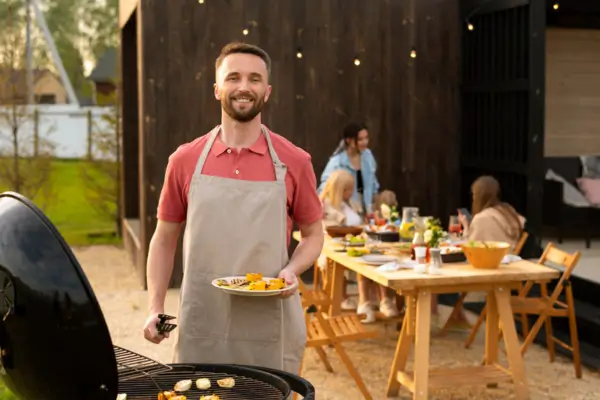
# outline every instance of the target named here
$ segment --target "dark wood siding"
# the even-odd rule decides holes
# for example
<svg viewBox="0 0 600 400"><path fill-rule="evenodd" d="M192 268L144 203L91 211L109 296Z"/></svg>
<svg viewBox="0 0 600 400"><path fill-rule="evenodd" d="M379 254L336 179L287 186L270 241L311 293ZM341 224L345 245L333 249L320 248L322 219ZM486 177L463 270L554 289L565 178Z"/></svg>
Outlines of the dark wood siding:
<svg viewBox="0 0 600 400"><path fill-rule="evenodd" d="M504 0L490 3L484 0L476 0L462 10L475 30L468 30L467 25L463 25L462 150L461 168L463 203L467 206L471 201L470 185L478 176L486 174L493 175L500 183L504 200L513 205L522 215L526 216L532 251L539 251L542 210L544 124L545 36L545 4L539 0Z"/></svg>
<svg viewBox="0 0 600 400"><path fill-rule="evenodd" d="M155 214L168 157L179 145L207 132L220 121L220 107L213 94L214 61L223 45L232 40L240 40L259 45L269 52L273 60L273 94L263 115L264 123L310 153L318 176L338 142L343 125L358 118L367 122L372 140L371 145L379 165L378 175L383 187L397 191L401 205L418 205L425 214L440 216L445 221L448 214L458 206L459 169L459 98L460 22L458 0L392 0L384 1L350 0L235 0L199 3L195 0L182 0L174 4L161 0L141 1L142 69L142 132L145 203L142 207L147 243L156 223ZM416 58L409 57L413 47L417 54ZM295 57L299 48L302 52L302 59ZM360 66L354 64L355 56L360 59ZM243 28L249 30L247 37L242 34Z"/></svg>

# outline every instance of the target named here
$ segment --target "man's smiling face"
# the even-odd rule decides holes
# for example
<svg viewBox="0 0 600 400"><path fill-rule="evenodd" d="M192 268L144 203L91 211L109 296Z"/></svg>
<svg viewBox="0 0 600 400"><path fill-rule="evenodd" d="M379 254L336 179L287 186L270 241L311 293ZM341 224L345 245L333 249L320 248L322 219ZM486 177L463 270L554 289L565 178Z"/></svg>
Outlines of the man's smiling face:
<svg viewBox="0 0 600 400"><path fill-rule="evenodd" d="M253 54L235 53L226 56L217 71L217 81L215 85L215 98L221 102L222 108L231 118L239 122L248 122L254 119L261 111L271 92L271 87L268 83L268 72L266 63L259 57Z"/></svg>

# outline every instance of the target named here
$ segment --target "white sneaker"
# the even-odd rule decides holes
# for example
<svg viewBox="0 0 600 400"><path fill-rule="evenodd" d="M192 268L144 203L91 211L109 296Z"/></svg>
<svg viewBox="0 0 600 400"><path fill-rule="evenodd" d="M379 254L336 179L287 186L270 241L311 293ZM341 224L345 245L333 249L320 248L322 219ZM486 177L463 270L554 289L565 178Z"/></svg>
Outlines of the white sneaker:
<svg viewBox="0 0 600 400"><path fill-rule="evenodd" d="M349 297L342 301L341 305L341 309L347 311L356 310L357 308L357 302L355 298L353 297Z"/></svg>
<svg viewBox="0 0 600 400"><path fill-rule="evenodd" d="M387 318L399 316L399 312L394 301L392 299L388 298L384 298L380 303L379 307L379 311Z"/></svg>
<svg viewBox="0 0 600 400"><path fill-rule="evenodd" d="M365 315L365 319L361 319L361 323L366 324L370 324L375 322L376 320L376 314L374 309L371 304L367 302L368 303L363 303L358 305L357 310L357 314L361 315Z"/></svg>

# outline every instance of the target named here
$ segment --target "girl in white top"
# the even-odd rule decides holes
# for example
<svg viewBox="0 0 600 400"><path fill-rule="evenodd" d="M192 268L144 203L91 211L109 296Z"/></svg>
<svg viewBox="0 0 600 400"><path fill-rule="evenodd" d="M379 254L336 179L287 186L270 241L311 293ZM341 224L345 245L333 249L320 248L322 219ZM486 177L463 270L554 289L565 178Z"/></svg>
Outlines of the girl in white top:
<svg viewBox="0 0 600 400"><path fill-rule="evenodd" d="M323 204L323 222L325 226L341 225L352 226L358 226L363 225L363 220L360 214L360 206L353 204L351 200L355 186L354 178L350 172L339 168L328 177L320 197ZM356 309L358 314L366 315L362 323L375 323L375 309L369 300L371 288L376 284L359 274L358 281L359 300L357 305L353 298L347 297L344 284L344 299L341 309L350 310ZM380 295L379 311L387 317L392 317L399 314L391 295L385 287L378 285ZM326 264L326 259L322 254L317 263L322 269Z"/></svg>

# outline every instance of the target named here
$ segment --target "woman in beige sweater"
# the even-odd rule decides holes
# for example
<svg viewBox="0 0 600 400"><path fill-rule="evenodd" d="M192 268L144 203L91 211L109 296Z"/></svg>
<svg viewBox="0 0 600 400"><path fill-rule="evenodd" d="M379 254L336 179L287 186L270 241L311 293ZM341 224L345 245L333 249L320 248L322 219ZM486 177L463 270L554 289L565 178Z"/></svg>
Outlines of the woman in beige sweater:
<svg viewBox="0 0 600 400"><path fill-rule="evenodd" d="M473 216L471 221L464 215L459 215L459 219L464 228L464 237L470 241L501 241L509 243L512 249L516 246L524 229L525 219L510 204L500 201L500 186L497 180L491 176L480 176L472 185L472 212ZM468 328L465 315L462 311L452 323L460 328ZM456 297L453 302L457 301Z"/></svg>
<svg viewBox="0 0 600 400"><path fill-rule="evenodd" d="M525 222L525 218L519 214L510 204L500 201L500 186L497 180L491 176L482 176L475 181L472 186L473 202L472 209L473 217L471 222L464 216L458 216L464 228L465 235L469 240L478 241L503 241L511 244L511 248L515 247L519 240L523 231Z"/></svg>

